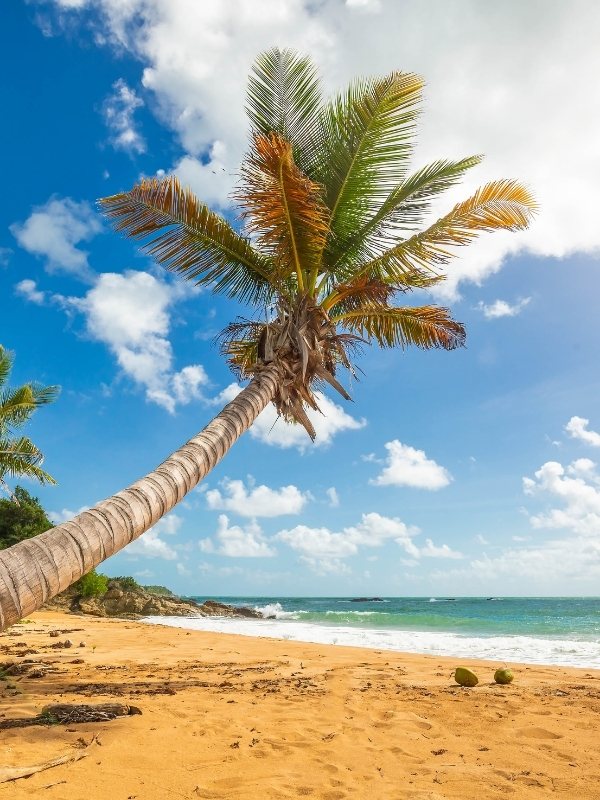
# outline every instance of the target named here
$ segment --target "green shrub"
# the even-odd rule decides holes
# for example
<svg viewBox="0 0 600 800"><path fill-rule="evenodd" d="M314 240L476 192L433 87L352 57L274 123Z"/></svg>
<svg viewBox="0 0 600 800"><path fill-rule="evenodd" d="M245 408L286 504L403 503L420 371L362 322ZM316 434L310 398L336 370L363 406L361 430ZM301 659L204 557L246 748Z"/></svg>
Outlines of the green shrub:
<svg viewBox="0 0 600 800"><path fill-rule="evenodd" d="M142 588L138 582L134 578L130 576L120 576L110 579L119 583L121 588L126 591L139 590Z"/></svg>
<svg viewBox="0 0 600 800"><path fill-rule="evenodd" d="M80 578L73 586L78 593L84 597L91 597L100 596L106 593L108 586L109 578L102 574L98 573L93 569L85 575Z"/></svg>

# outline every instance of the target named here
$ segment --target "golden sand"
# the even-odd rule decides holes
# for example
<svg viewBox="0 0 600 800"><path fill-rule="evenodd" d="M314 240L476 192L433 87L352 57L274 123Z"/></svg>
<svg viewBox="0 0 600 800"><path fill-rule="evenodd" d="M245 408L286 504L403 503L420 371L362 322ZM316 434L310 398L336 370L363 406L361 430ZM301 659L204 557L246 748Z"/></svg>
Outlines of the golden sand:
<svg viewBox="0 0 600 800"><path fill-rule="evenodd" d="M0 800L35 797L50 800L126 800L308 798L316 800L472 800L536 798L600 800L600 671L514 665L515 683L505 687L491 683L498 664L200 632L125 621L94 619L41 611L31 624L17 626L0 637L0 663L36 657L57 670L39 678L19 677L0 682L0 720L37 715L48 702L85 703L121 702L139 707L143 713L106 722L0 729L0 768L38 764L84 749L87 757L0 786ZM458 662L476 671L480 684L472 690L454 685L451 675ZM66 637L75 645L69 649L51 648ZM60 639L49 637L50 630L61 630ZM18 651L36 651L17 658Z"/></svg>

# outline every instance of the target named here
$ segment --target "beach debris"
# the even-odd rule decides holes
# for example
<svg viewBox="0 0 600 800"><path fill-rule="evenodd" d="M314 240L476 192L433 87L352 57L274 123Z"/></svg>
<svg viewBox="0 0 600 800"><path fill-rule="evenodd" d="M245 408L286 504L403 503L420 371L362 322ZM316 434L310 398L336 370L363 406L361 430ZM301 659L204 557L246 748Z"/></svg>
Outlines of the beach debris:
<svg viewBox="0 0 600 800"><path fill-rule="evenodd" d="M35 774L57 766L78 761L86 757L88 753L84 751L88 747L96 741L94 736L89 743L85 743L85 748L80 748L79 750L67 752L41 764L22 767L4 767L0 768L0 784L17 780L21 778L27 778Z"/></svg>
<svg viewBox="0 0 600 800"><path fill-rule="evenodd" d="M479 683L477 675L471 670L465 667L457 667L454 676L456 683L464 687L474 687Z"/></svg>
<svg viewBox="0 0 600 800"><path fill-rule="evenodd" d="M505 668L499 668L494 674L494 681L498 684L506 685L511 683L514 679L514 675L511 669Z"/></svg>
<svg viewBox="0 0 600 800"><path fill-rule="evenodd" d="M82 648L86 647L86 643L85 641L81 641L79 644L79 647Z"/></svg>
<svg viewBox="0 0 600 800"><path fill-rule="evenodd" d="M65 648L69 648L73 646L73 642L69 639L66 639L63 643L63 647Z"/></svg>
<svg viewBox="0 0 600 800"><path fill-rule="evenodd" d="M140 707L117 703L104 703L99 705L79 704L52 704L44 707L39 715L29 718L7 719L0 720L0 729L17 728L39 725L55 725L62 724L67 725L92 722L104 722L123 716L142 715Z"/></svg>
<svg viewBox="0 0 600 800"><path fill-rule="evenodd" d="M52 630L49 632L49 636L52 638L57 638L60 634L61 633L57 630Z"/></svg>

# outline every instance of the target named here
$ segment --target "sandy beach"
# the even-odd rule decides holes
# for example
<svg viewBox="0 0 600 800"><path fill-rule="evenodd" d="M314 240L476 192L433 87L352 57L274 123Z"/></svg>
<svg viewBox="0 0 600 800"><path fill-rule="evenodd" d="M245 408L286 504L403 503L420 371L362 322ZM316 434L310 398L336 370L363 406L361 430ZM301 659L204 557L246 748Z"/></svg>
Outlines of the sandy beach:
<svg viewBox="0 0 600 800"><path fill-rule="evenodd" d="M0 662L6 664L33 658L51 665L42 677L13 676L0 682L0 726L9 719L33 717L48 703L124 703L138 707L142 713L105 722L0 729L0 768L38 765L65 754L85 754L83 759L48 769L28 778L0 784L0 798L44 797L50 800L167 800L171 798L251 800L278 798L421 800L558 797L597 800L600 796L600 740L597 734L600 709L600 671L515 665L516 683L505 688L491 683L496 663L469 661L480 677L480 685L471 691L456 686L450 676L458 660L191 631L129 622L41 612L0 636ZM69 637L74 647L66 649L51 646Z"/></svg>

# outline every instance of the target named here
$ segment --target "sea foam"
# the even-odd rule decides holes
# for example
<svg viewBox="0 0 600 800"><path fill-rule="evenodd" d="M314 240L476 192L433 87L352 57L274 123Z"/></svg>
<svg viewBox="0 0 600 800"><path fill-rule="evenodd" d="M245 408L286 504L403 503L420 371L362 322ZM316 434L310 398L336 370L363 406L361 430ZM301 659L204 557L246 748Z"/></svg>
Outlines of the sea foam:
<svg viewBox="0 0 600 800"><path fill-rule="evenodd" d="M146 617L145 622L206 631L335 645L350 646L380 650L392 650L430 655L485 659L497 662L525 663L600 668L600 642L516 635L474 636L448 632L440 632L372 629L322 625L301 621L301 611L285 612L278 602L260 608L260 612L275 619L246 619L211 617L196 618L162 617Z"/></svg>

